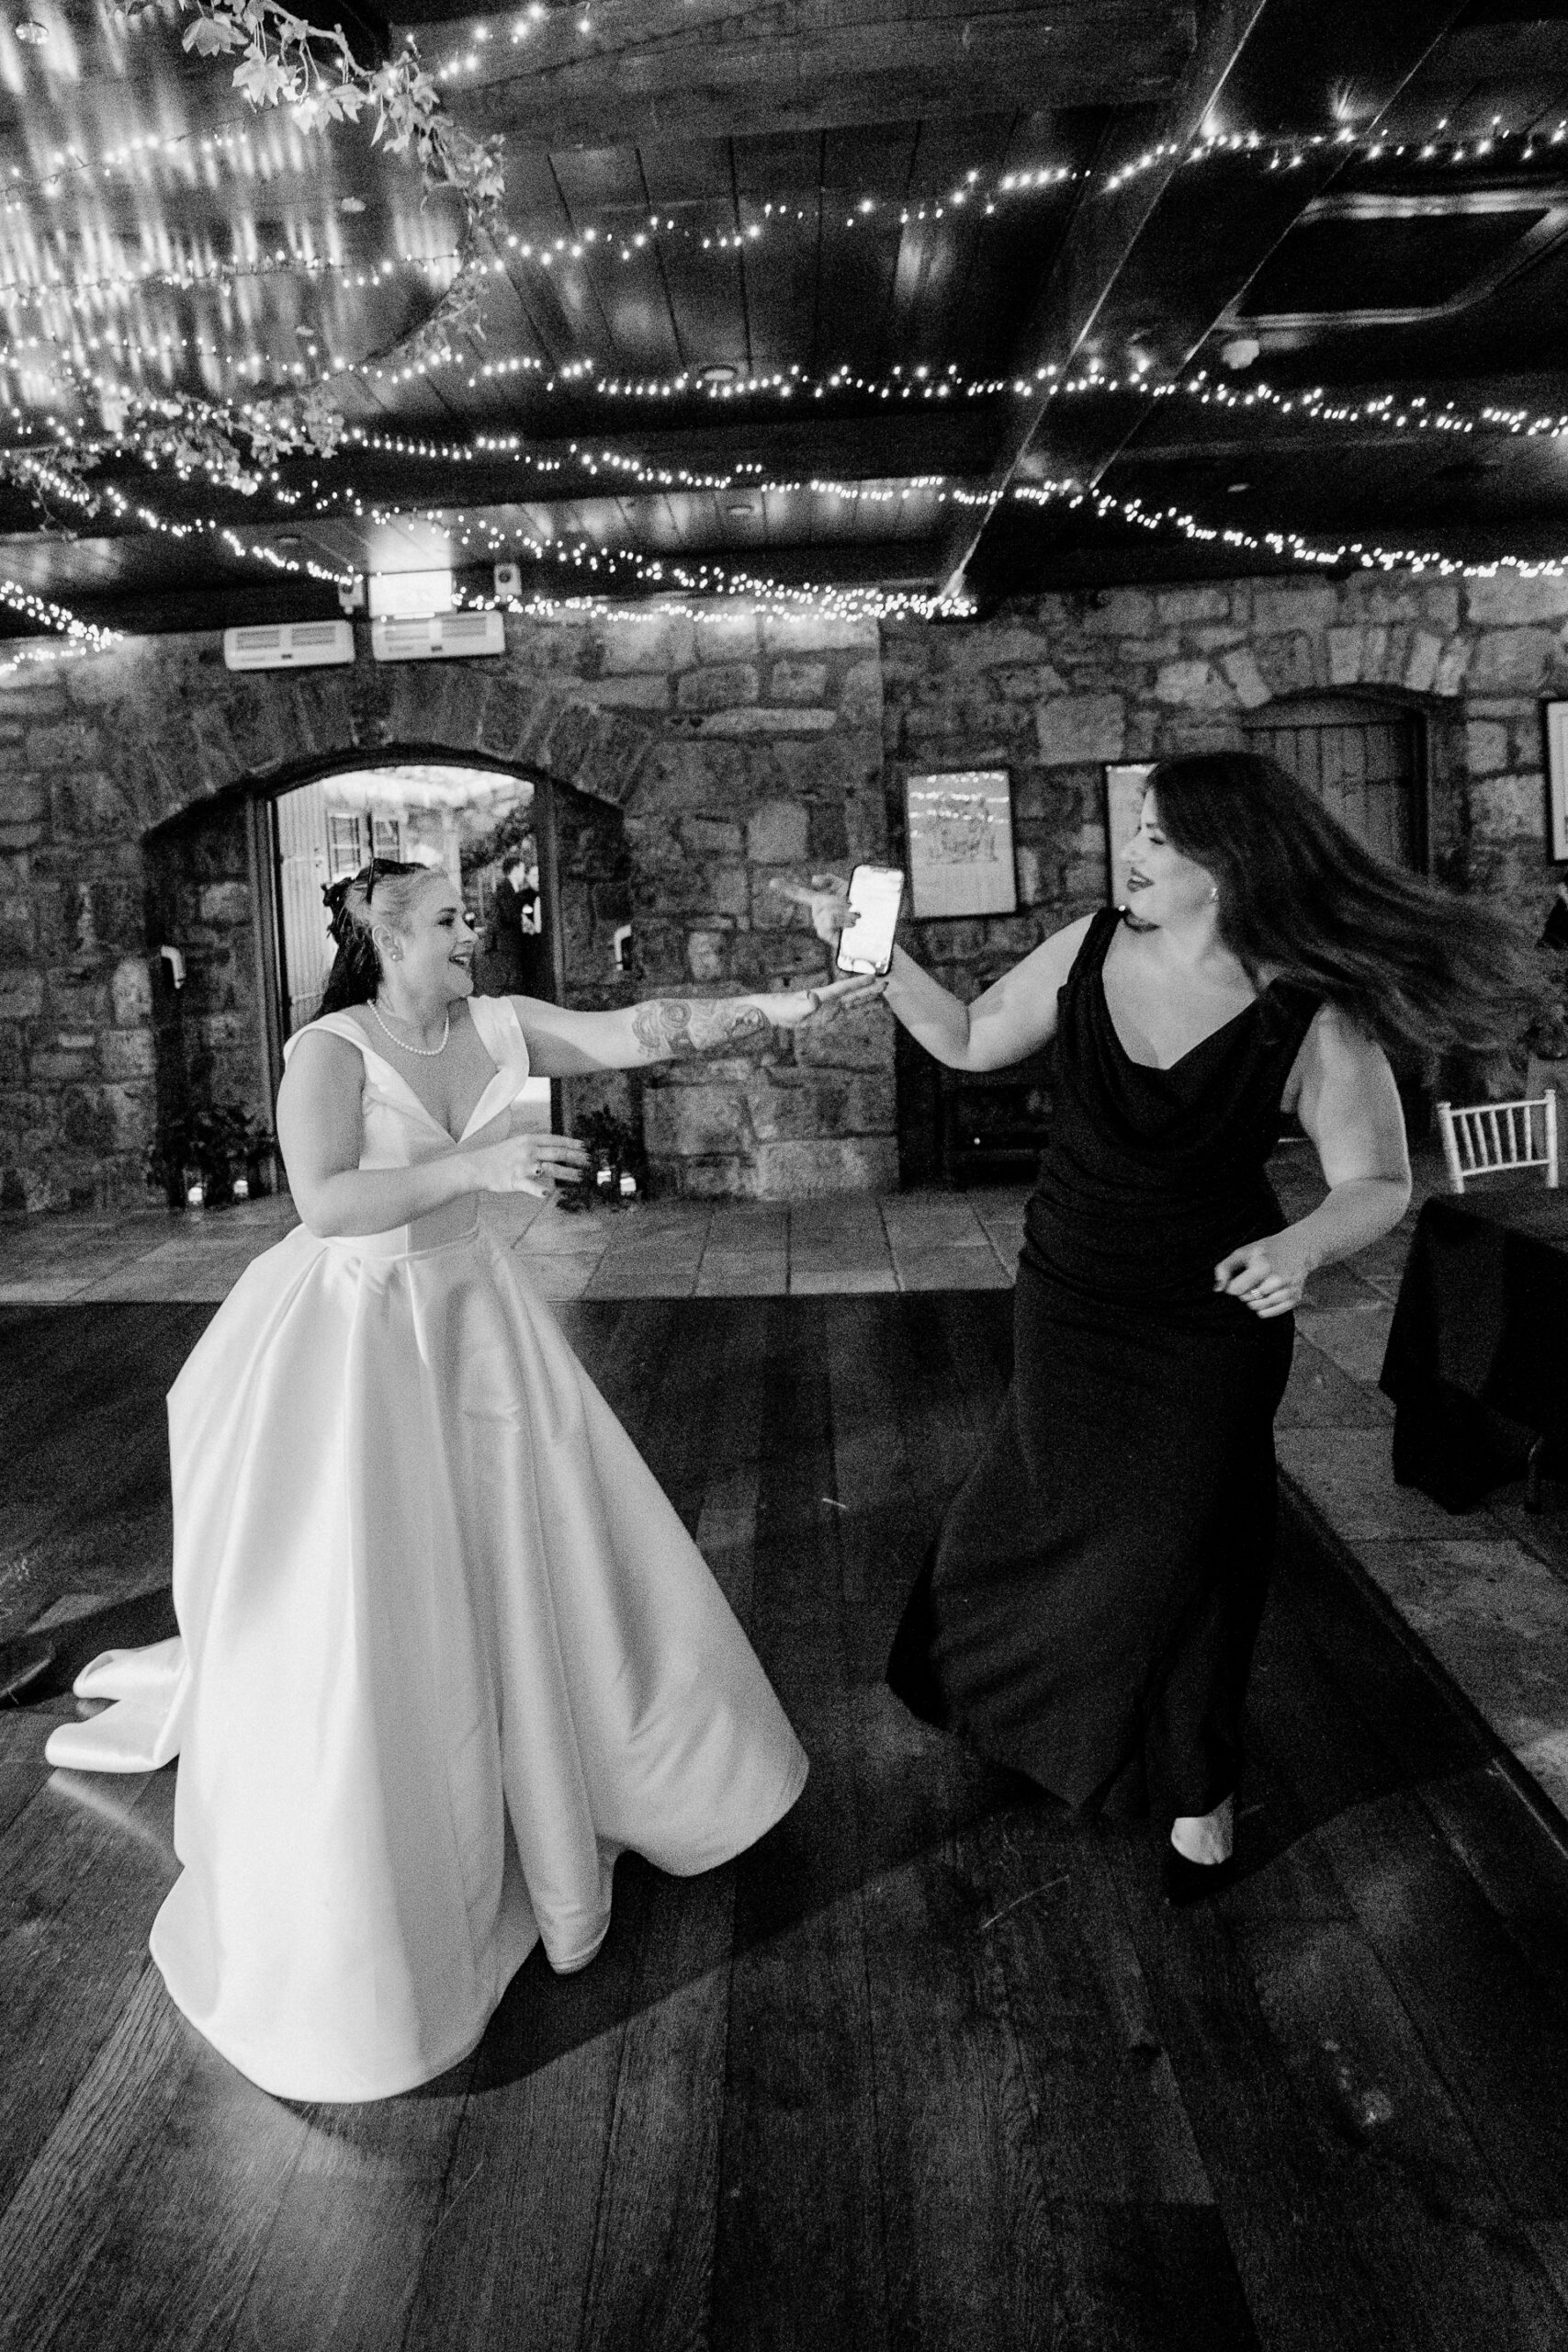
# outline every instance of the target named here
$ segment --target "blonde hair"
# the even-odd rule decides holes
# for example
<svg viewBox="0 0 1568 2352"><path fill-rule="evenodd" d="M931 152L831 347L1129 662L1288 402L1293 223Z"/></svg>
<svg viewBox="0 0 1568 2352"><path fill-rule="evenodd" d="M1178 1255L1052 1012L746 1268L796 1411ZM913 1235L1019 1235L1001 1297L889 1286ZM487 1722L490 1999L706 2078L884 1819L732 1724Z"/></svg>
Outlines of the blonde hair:
<svg viewBox="0 0 1568 2352"><path fill-rule="evenodd" d="M330 911L329 932L338 949L320 1005L322 1013L373 1001L382 979L381 960L373 937L377 923L403 928L420 888L440 870L423 865L374 859L353 875L324 888L321 896Z"/></svg>

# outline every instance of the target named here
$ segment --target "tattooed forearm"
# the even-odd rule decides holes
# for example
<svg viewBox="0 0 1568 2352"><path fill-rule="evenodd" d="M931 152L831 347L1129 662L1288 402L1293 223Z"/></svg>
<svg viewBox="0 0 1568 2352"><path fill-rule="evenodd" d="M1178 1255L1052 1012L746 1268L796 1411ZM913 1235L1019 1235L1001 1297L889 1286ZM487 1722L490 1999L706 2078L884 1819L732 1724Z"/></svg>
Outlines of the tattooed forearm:
<svg viewBox="0 0 1568 2352"><path fill-rule="evenodd" d="M751 1044L768 1035L771 1026L766 1013L758 1006L742 999L653 1000L638 1004L634 1013L632 1029L649 1059L693 1057L726 1046L734 1046Z"/></svg>

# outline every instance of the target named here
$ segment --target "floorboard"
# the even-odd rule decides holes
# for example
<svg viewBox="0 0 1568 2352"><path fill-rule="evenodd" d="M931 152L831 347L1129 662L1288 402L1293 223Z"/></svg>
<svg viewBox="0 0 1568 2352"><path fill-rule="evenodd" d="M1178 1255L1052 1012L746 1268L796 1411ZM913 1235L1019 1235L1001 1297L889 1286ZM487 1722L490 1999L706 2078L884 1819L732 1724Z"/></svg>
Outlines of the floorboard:
<svg viewBox="0 0 1568 2352"><path fill-rule="evenodd" d="M1247 1874L1214 1905L1175 1916L1158 1903L1156 1843L1140 1828L1080 1822L907 1717L880 1682L888 1637L940 1511L1001 1401L1010 1355L1005 1293L570 1303L561 1324L702 1544L797 1725L813 1764L806 1796L778 1830L729 1868L684 1882L623 1857L609 1940L592 1969L559 1979L534 1954L470 2062L413 2097L355 2109L289 2106L246 2085L172 2010L145 1951L150 1921L172 1876L172 1772L109 1783L46 1773L40 1746L70 1702L52 1697L0 1714L0 2346L6 2352L112 2342L119 2352L504 2347L506 2352L642 2351L962 2352L1041 2346L1100 2352L1535 2352L1568 2342L1568 1849L1476 1722L1331 1552L1287 1548L1260 1642L1241 1806ZM0 1592L114 1595L111 1552L126 1539L143 1579L164 1570L163 1387L208 1309L12 1309L0 1317L0 1399L19 1414L27 1462L0 1516Z"/></svg>

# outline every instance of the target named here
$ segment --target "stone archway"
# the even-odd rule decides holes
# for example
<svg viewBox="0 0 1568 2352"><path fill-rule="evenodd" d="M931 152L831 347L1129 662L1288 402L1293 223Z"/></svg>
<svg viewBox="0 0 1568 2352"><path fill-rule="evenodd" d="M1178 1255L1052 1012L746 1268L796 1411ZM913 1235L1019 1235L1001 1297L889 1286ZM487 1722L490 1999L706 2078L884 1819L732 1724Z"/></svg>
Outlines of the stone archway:
<svg viewBox="0 0 1568 2352"><path fill-rule="evenodd" d="M152 1024L155 1046L155 1132L160 1143L192 1114L232 1108L268 1126L283 1065L281 910L278 900L275 803L301 786L365 770L457 768L526 782L536 796L550 941L560 960L555 992L566 1002L600 1007L632 1001L636 987L615 951L615 933L630 921L631 899L623 820L617 807L515 763L470 752L459 760L443 746L390 743L381 750L337 752L241 781L197 799L144 837ZM641 1106L624 1085L590 1091L572 1108L610 1107L635 1123ZM184 982L175 989L161 956L165 942L183 957Z"/></svg>

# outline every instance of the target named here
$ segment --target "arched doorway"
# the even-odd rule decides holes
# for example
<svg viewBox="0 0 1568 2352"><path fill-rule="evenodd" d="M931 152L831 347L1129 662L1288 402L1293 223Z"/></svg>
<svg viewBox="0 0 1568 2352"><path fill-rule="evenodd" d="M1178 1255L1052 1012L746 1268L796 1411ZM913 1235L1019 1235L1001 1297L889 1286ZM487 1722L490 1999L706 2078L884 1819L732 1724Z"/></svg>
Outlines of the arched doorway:
<svg viewBox="0 0 1568 2352"><path fill-rule="evenodd" d="M1425 729L1421 711L1415 706L1375 696L1342 695L1294 698L1269 705L1249 717L1245 725L1249 749L1272 756L1321 801L1367 847L1391 862L1420 874L1429 870Z"/></svg>
<svg viewBox="0 0 1568 2352"><path fill-rule="evenodd" d="M344 764L258 802L259 874L271 876L271 1032L279 1066L283 1041L316 1016L333 956L322 899L323 888L375 856L445 869L460 889L479 940L474 977L479 992L560 998L560 927L553 797L548 782L505 771L425 760ZM519 1109L541 1129L552 1120L551 1089L542 1079L528 1081Z"/></svg>

